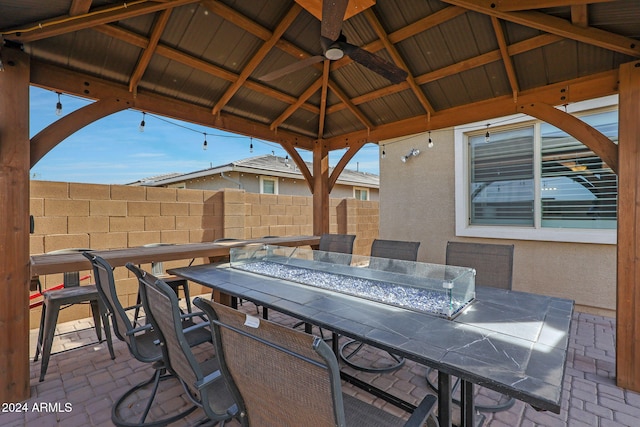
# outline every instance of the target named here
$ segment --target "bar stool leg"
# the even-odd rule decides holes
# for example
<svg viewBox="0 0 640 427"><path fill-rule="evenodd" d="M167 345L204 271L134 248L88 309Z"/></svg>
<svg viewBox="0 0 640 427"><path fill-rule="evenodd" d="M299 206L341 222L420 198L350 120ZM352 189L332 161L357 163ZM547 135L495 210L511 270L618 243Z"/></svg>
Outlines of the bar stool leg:
<svg viewBox="0 0 640 427"><path fill-rule="evenodd" d="M55 333L60 306L54 303L49 302L49 304L43 304L43 306L48 305L46 310L43 328L44 330L43 334L41 368L39 382L43 381L47 370L53 341Z"/></svg>
<svg viewBox="0 0 640 427"><path fill-rule="evenodd" d="M44 326L46 311L46 304L43 303L41 306L41 315L37 341L36 350L34 358L34 361L38 361L38 360L41 350L43 342L43 336Z"/></svg>

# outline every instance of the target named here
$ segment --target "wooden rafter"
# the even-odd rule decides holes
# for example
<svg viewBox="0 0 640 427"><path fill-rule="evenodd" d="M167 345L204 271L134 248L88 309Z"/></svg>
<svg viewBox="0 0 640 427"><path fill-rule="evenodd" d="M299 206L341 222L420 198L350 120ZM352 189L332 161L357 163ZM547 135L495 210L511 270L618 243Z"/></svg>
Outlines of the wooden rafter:
<svg viewBox="0 0 640 427"><path fill-rule="evenodd" d="M373 125L360 109L358 109L340 87L333 81L329 80L329 87L334 93L341 101L347 109L349 109L354 116L368 129L372 129Z"/></svg>
<svg viewBox="0 0 640 427"><path fill-rule="evenodd" d="M212 12L266 42L272 36L272 32L268 29L264 27L235 10L217 0L203 0L202 4ZM280 38L276 43L275 47L283 51L300 60L314 56L309 53L289 42ZM320 71L322 70L322 65L316 64L313 66Z"/></svg>
<svg viewBox="0 0 640 427"><path fill-rule="evenodd" d="M511 58L509 55L507 44L502 27L498 18L492 16L491 19L492 25L495 33L502 59L508 78L512 90L514 101L516 101L519 88L517 77Z"/></svg>
<svg viewBox="0 0 640 427"><path fill-rule="evenodd" d="M441 129L518 113L518 106L533 102L539 102L551 105L558 105L577 102L615 94L618 88L618 72L614 70L594 75L549 85L541 88L521 91L518 97L518 103L515 105L511 96L504 96L451 108L439 111L431 117L429 123L422 115L373 128L370 132L363 130L353 132L326 140L327 149L332 150L345 148L345 140L354 143L358 141L379 141L424 132L430 129Z"/></svg>
<svg viewBox="0 0 640 427"><path fill-rule="evenodd" d="M318 129L318 139L320 140L323 138L325 122L326 114L326 110L328 85L330 68L330 60L327 59L323 61L324 63L324 68L322 76L320 111Z"/></svg>
<svg viewBox="0 0 640 427"><path fill-rule="evenodd" d="M156 50L156 54L188 66L216 77L232 82L237 81L238 75L215 65L192 56L171 47L159 43ZM149 43L147 38L113 25L101 25L93 29L138 47L143 48ZM259 83L251 80L247 80L244 86L247 88L278 100L285 103L291 104L296 102L296 98ZM299 107L316 114L319 112L318 107L306 103Z"/></svg>
<svg viewBox="0 0 640 427"><path fill-rule="evenodd" d="M484 0L441 0L447 3L453 4L481 13L557 35L574 40L631 56L640 58L640 44L634 39L591 27L584 28L574 25L566 20L534 11L512 12L504 12L491 7L491 2Z"/></svg>
<svg viewBox="0 0 640 427"><path fill-rule="evenodd" d="M588 27L588 10L587 5L576 5L571 7L571 20L574 25L585 28Z"/></svg>
<svg viewBox="0 0 640 427"><path fill-rule="evenodd" d="M388 39L393 45L443 23L467 12L465 9L455 6L450 6L424 18L394 32L388 35ZM383 40L378 39L360 47L370 52L374 53L384 48ZM334 71L353 62L350 58L345 57L333 65Z"/></svg>
<svg viewBox="0 0 640 427"><path fill-rule="evenodd" d="M299 5L294 4L279 23L269 39L263 44L245 66L235 82L231 85L218 101L212 110L213 115L219 114L224 107L241 87L255 69L262 61L299 14L302 9Z"/></svg>
<svg viewBox="0 0 640 427"><path fill-rule="evenodd" d="M73 0L71 5L69 9L69 16L75 16L85 14L89 12L91 4L92 4L92 0Z"/></svg>
<svg viewBox="0 0 640 427"><path fill-rule="evenodd" d="M137 93L137 87L155 52L161 36L165 29L171 15L172 9L168 9L161 12L161 13L154 25L147 47L144 49L142 54L130 79L129 86L129 91L133 93Z"/></svg>
<svg viewBox="0 0 640 427"><path fill-rule="evenodd" d="M368 21L378 36L384 47L390 55L397 66L407 71L409 71L406 63L395 47L390 41L382 25L371 9L368 9L363 12ZM411 74L410 72L406 80L411 90L427 113L431 114L435 112L423 91L422 91Z"/></svg>
<svg viewBox="0 0 640 427"><path fill-rule="evenodd" d="M4 38L22 43L35 41L94 27L98 25L119 21L143 15L198 2L200 0L173 0L165 2L151 2L138 0L125 4L97 9L88 13L71 17L63 16L42 22L32 23L4 33Z"/></svg>
<svg viewBox="0 0 640 427"><path fill-rule="evenodd" d="M586 5L588 4L610 2L615 0L494 0L490 2L485 2L493 5L491 7L501 11L513 11L537 9L546 8L566 6Z"/></svg>
<svg viewBox="0 0 640 427"><path fill-rule="evenodd" d="M455 74L461 72L492 63L501 59L501 54L499 50L495 50L442 68L419 76L415 77L416 82L420 85L450 76ZM538 36L508 46L509 55L512 56L547 45L554 43L562 39L561 37L549 34ZM402 91L408 88L408 83L404 83L396 85L390 86L361 95L352 99L353 105L359 105L381 97ZM331 106L331 113L344 108L344 105Z"/></svg>
<svg viewBox="0 0 640 427"><path fill-rule="evenodd" d="M270 128L273 130L279 126L299 108L315 93L319 90L322 85L322 77L317 79L314 83L309 86L297 100L297 101L293 103L275 120L271 123ZM318 109L318 113L321 111Z"/></svg>

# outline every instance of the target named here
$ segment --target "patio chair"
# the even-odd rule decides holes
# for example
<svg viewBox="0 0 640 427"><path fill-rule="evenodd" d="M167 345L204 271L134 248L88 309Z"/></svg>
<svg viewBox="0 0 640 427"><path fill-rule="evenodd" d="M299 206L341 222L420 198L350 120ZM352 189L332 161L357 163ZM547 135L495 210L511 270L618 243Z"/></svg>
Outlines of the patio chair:
<svg viewBox="0 0 640 427"><path fill-rule="evenodd" d="M168 370L179 379L188 396L197 406L202 408L210 425L224 425L226 421L237 415L238 409L232 394L220 373L218 358L211 352L211 357L203 362L197 360L185 335L182 325L182 316L179 309L178 300L171 288L164 281L157 279L150 275L142 275L141 284L145 289L144 295L150 310L148 314L153 327L160 333L162 344L162 349ZM209 326L209 321L202 323ZM205 425L201 422L197 425Z"/></svg>
<svg viewBox="0 0 640 427"><path fill-rule="evenodd" d="M353 246L356 235L341 234L323 234L320 239L318 250L321 252L327 252L345 254L345 256L337 257L328 254L314 253L314 260L319 261L323 261L343 264L347 265L351 263L351 255L353 252Z"/></svg>
<svg viewBox="0 0 640 427"><path fill-rule="evenodd" d="M223 377L235 395L239 408L239 419L242 426L365 426L369 427L414 426L423 426L432 413L436 400L435 396L427 395L406 422L402 419L366 402L342 392L339 367L335 355L330 348L321 338L254 317L214 302L196 298L194 304L205 312L209 318Z"/></svg>
<svg viewBox="0 0 640 427"><path fill-rule="evenodd" d="M160 381L173 377L166 374L162 352L159 345L159 336L149 323L135 327L129 315L137 306L124 308L117 295L112 267L105 259L85 251L84 256L91 261L99 294L109 314L113 320L114 332L118 338L126 343L132 356L140 362L151 364L154 369L154 373L150 379L132 387L112 405L112 422L117 426L160 426L181 419L196 408L191 406L185 411L163 419L145 423L145 421L153 403ZM128 397L146 388L153 383L152 389L139 419L133 422L129 422L120 415ZM210 340L206 331L198 331L190 336L190 341L193 346Z"/></svg>
<svg viewBox="0 0 640 427"><path fill-rule="evenodd" d="M102 343L102 327L104 327L105 337L111 359L116 359L112 345L111 332L107 313L100 300L96 285L80 285L80 279L79 272L64 272L63 288L54 290L42 290L38 279L39 293L43 296L40 324L34 362L42 355L39 382L43 381L47 372L58 316L60 311L76 304L90 304L96 333L98 341ZM64 253L74 253L88 251L89 249L72 248L49 252L49 254Z"/></svg>
<svg viewBox="0 0 640 427"><path fill-rule="evenodd" d="M485 286L511 290L512 286L514 245L494 244L467 242L458 242L448 241L446 249L446 265L451 265L472 268L476 270L475 282L476 286ZM484 412L497 412L506 410L512 407L516 401L513 397L507 397L504 402L494 405L475 404L475 409ZM437 385L428 376L435 370L428 368L426 379L431 389L437 391ZM452 388L453 392L459 387L460 379L455 379ZM460 404L459 399L452 399L455 404Z"/></svg>
<svg viewBox="0 0 640 427"><path fill-rule="evenodd" d="M375 239L371 247L371 256L369 264L369 268L408 274L405 265L393 264L393 260L416 261L420 242L416 242L389 240ZM365 344L360 341L350 339L340 346L339 353L341 360L351 367L361 371L373 373L391 372L400 368L404 365L405 359L399 356L387 352L393 362L388 366L377 367L370 365L366 365L358 361L356 355L361 351ZM350 350L348 354L345 351Z"/></svg>

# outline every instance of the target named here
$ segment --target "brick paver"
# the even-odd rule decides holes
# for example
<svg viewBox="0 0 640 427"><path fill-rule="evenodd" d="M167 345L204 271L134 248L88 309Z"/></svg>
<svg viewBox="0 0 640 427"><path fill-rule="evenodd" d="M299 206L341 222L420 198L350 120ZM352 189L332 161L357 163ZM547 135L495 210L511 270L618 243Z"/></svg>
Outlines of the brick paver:
<svg viewBox="0 0 640 427"><path fill-rule="evenodd" d="M151 377L153 369L135 360L130 356L125 344L116 340L114 344L117 357L112 362L104 343L91 345L52 356L45 381L38 382L40 362L31 362L31 398L23 404L24 412L0 412L0 426L111 426L111 407L114 401L132 386ZM561 414L539 412L521 402L517 402L510 410L493 414L486 413L485 427L581 426L604 427L637 427L640 423L640 394L618 388L615 384L615 319L576 312L572 323L570 345L564 380L565 386ZM407 361L402 369L388 374L375 374L356 372L345 367L349 372L414 404L431 391L425 383L426 367ZM151 415L162 416L170 409L184 408L185 397L180 384L167 382L160 391L159 401L164 403L162 408L154 408ZM345 384L346 392L374 402L392 412L400 414L399 410ZM502 396L490 390L480 389L476 391L478 401L494 402ZM77 331L79 326L91 327L90 320L62 324L58 331ZM189 425L204 417L202 410L197 410L175 426ZM290 326L296 321L278 313L270 312L271 319ZM95 334L89 329L90 333L74 332L74 337L83 340L95 340ZM56 338L54 342L54 352L70 344L65 340ZM256 308L246 301L241 309L253 314ZM367 351L366 356L375 363L376 359ZM238 426L238 422L230 422L228 427ZM33 341L38 331L31 331ZM382 351L379 358L386 357Z"/></svg>

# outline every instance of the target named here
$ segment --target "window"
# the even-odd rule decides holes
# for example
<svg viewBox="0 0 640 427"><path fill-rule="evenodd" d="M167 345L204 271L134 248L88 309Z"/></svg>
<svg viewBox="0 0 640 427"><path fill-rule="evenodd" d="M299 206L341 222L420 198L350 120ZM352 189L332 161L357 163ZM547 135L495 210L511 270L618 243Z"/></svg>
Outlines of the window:
<svg viewBox="0 0 640 427"><path fill-rule="evenodd" d="M278 181L276 178L260 176L260 194L278 194Z"/></svg>
<svg viewBox="0 0 640 427"><path fill-rule="evenodd" d="M487 129L486 123L456 128L456 170L462 169L462 173L456 173L456 233L463 236L606 243L615 243L615 231L617 224L617 177L609 167L585 145L554 126L521 115L497 120L500 124ZM614 107L587 110L583 105L582 111L572 113L617 143L618 115Z"/></svg>
<svg viewBox="0 0 640 427"><path fill-rule="evenodd" d="M354 187L354 198L358 200L361 200L365 201L369 200L369 190L365 188Z"/></svg>

